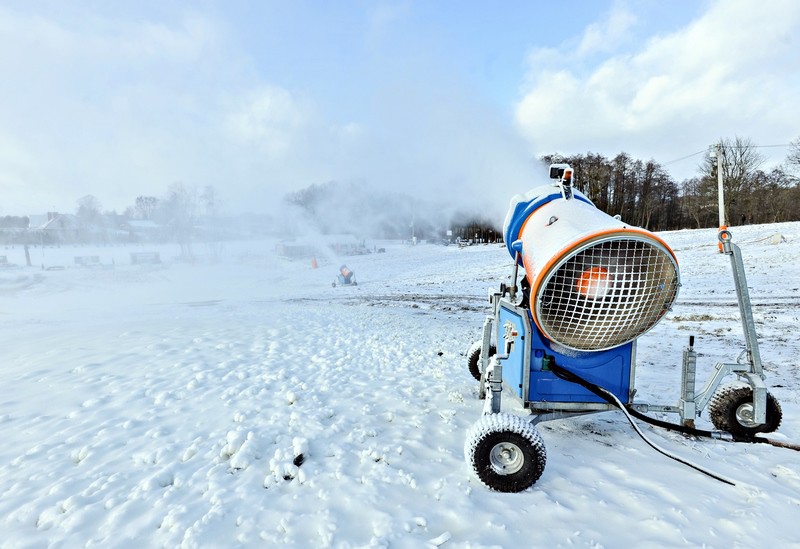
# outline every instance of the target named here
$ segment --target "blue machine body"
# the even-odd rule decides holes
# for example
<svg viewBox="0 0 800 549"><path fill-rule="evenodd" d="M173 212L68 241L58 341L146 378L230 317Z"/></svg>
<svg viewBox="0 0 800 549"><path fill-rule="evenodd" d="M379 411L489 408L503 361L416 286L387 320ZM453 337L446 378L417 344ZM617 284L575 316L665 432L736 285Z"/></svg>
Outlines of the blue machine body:
<svg viewBox="0 0 800 549"><path fill-rule="evenodd" d="M504 382L523 402L528 407L536 407L535 403L606 403L603 399L578 384L561 379L552 372L550 367L553 362L608 390L624 403L632 403L632 366L634 362L635 341L608 350L597 352L582 352L553 349L552 343L543 336L531 319L529 310L501 300L498 311L497 340L499 344L508 338L507 333L511 330L517 333L507 358L501 358Z"/></svg>
<svg viewBox="0 0 800 549"><path fill-rule="evenodd" d="M635 356L635 341L606 350L589 352L577 351L557 346L544 336L533 321L530 311L527 307L515 305L505 300L500 300L497 307L496 337L499 352L504 341L509 341L508 331L512 330L518 334L507 358L501 358L503 369L503 381L522 400L526 407L537 408L536 403L562 403L567 410L574 403L578 409L581 404L607 404L604 400L580 385L557 377L549 367L555 363L604 388L612 393L624 403L632 403ZM551 189L537 188L514 204L508 214L504 226L504 237L510 255L521 265L522 242L517 239L524 224L535 211L552 201L562 199L561 190L555 187ZM593 206L592 202L577 190L573 190L572 198Z"/></svg>

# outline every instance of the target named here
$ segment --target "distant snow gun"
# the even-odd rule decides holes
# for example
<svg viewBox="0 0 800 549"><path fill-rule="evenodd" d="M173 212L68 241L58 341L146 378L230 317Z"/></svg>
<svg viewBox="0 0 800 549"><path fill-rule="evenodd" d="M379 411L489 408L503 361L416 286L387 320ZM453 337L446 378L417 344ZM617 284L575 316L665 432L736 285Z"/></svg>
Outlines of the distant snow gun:
<svg viewBox="0 0 800 549"><path fill-rule="evenodd" d="M693 336L684 352L680 401L674 405L634 404L636 340L655 326L674 305L680 286L680 272L675 254L660 237L644 229L633 227L597 209L587 197L572 186L574 172L568 164L550 165L550 183L513 198L504 225L505 243L514 261L511 284L489 292L492 314L485 319L482 337L467 350L469 371L480 381L480 395L485 401L482 418L468 431L464 456L480 480L490 489L516 493L533 485L543 472L546 460L545 447L536 427L539 422L620 408L645 440L657 450L722 481L732 482L659 449L639 431L632 417L695 435L753 442L756 434L777 430L781 420L781 408L765 386L741 255L727 230L719 232L719 241L731 259L747 348L735 363L718 363L712 376L700 391L695 391L696 359ZM504 392L513 394L532 415L525 417L500 411ZM707 404L716 432L694 429L694 419ZM679 413L681 425L654 420L642 412ZM745 384L719 388L722 379L733 373Z"/></svg>
<svg viewBox="0 0 800 549"><path fill-rule="evenodd" d="M355 277L355 273L351 270L345 265L342 265L340 268L335 280L333 281L332 286L335 287L338 285L348 285L357 286L357 282Z"/></svg>

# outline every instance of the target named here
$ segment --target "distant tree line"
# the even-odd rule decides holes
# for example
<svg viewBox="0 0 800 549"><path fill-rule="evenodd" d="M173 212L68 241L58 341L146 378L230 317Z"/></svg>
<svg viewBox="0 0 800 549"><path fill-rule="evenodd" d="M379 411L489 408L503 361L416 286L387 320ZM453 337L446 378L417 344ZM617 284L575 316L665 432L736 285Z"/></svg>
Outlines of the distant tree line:
<svg viewBox="0 0 800 549"><path fill-rule="evenodd" d="M220 253L221 241L249 236L253 234L233 219L220 217L221 201L214 187L208 186L201 191L181 183L176 183L169 186L166 193L160 197L141 195L121 214L114 211L103 211L101 201L93 195L86 195L77 200L75 213L59 212L49 212L45 215L31 216L0 216L0 244L34 246L68 244L103 244L141 242L176 242L180 247L182 259L192 259L194 255L193 242L200 242L206 247L205 254L210 257L215 257Z"/></svg>
<svg viewBox="0 0 800 549"><path fill-rule="evenodd" d="M599 209L611 215L620 215L624 222L656 231L718 226L718 159L706 154L698 167L698 175L678 183L670 175L665 167L654 160L642 161L622 152L611 159L596 153L568 155L552 154L542 156L539 160L545 164L565 162L571 165L575 171L574 186L589 197ZM722 139L720 154L722 169L726 220L731 225L758 224L800 220L800 137L791 143L785 165L768 171L761 170L764 160L757 147L748 138ZM497 221L489 220L479 214L457 216L452 225L453 234L463 238L492 242L499 228Z"/></svg>
<svg viewBox="0 0 800 549"><path fill-rule="evenodd" d="M0 228L5 229L24 229L28 227L29 223L29 217L25 216L12 216L8 215L0 217Z"/></svg>
<svg viewBox="0 0 800 549"><path fill-rule="evenodd" d="M360 237L396 239L457 239L491 242L502 240L500 220L487 219L485 213L478 210L446 212L442 204L398 193L383 192L360 182L331 181L310 186L286 196L283 202L287 207L280 217L242 216L236 221L220 216L221 202L215 188L208 186L201 190L175 182L162 197L141 195L122 213L103 211L100 201L92 194L79 198L75 212L57 236L55 232L33 234L28 216L0 216L0 240L6 243L46 244L55 237L61 242L111 242L147 240L178 243L184 256L192 257L192 241L203 241L214 255L221 240L278 233L299 234L309 230L324 233L351 233ZM726 218L731 225L800 221L800 137L790 144L785 164L769 171L763 171L764 157L748 138L721 139L717 159L705 154L699 165L697 176L678 182L671 177L665 166L652 159L644 161L622 152L611 158L595 153L563 155L550 153L538 159L545 163L567 162L575 169L574 186L591 199L599 209L613 215L620 215L625 222L656 231L717 226L718 220L717 176L721 168L724 182Z"/></svg>
<svg viewBox="0 0 800 549"><path fill-rule="evenodd" d="M502 229L498 227L496 222L479 215L468 215L462 212L455 215L452 221L450 240L481 243L489 243L502 242L503 238Z"/></svg>
<svg viewBox="0 0 800 549"><path fill-rule="evenodd" d="M766 172L761 169L764 160L757 147L747 138L722 139L719 158L712 158L706 155L698 168L699 175L678 183L669 175L664 166L653 160L644 161L636 159L623 152L611 159L599 154L592 153L564 156L555 154L542 156L541 160L546 163L567 162L575 169L574 186L589 197L598 208L612 215L620 215L625 222L655 231L718 226L718 187L717 170L722 167L726 220L733 225L769 223L800 220L800 182L791 170L800 170L800 139L792 142L785 166Z"/></svg>

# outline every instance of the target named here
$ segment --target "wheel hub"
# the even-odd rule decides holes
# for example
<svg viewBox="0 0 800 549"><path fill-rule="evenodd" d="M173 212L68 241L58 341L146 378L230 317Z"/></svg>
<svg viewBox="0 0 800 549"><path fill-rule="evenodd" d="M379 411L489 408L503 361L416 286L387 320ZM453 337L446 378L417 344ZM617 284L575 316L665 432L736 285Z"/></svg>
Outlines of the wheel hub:
<svg viewBox="0 0 800 549"><path fill-rule="evenodd" d="M524 456L520 448L515 444L508 442L503 442L494 446L490 453L490 463L495 472L500 475L511 475L521 470L524 462Z"/></svg>
<svg viewBox="0 0 800 549"><path fill-rule="evenodd" d="M752 403L746 403L739 406L736 411L736 418L738 422L742 425L746 427L753 427L758 425L758 423L754 421L754 408Z"/></svg>

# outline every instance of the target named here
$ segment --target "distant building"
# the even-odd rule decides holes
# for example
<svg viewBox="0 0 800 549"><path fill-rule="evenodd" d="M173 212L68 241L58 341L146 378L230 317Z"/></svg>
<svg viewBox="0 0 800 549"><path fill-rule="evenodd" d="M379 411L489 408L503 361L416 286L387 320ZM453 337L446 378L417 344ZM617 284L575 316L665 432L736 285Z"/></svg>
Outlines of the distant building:
<svg viewBox="0 0 800 549"><path fill-rule="evenodd" d="M78 239L80 232L80 224L76 216L71 214L60 214L56 212L49 212L45 214L34 214L29 216L29 231L39 235L42 244L51 244L69 242L73 242Z"/></svg>
<svg viewBox="0 0 800 549"><path fill-rule="evenodd" d="M151 220L131 220L127 222L128 231L130 240L137 241L157 241L161 236L163 231L163 227L157 223Z"/></svg>

